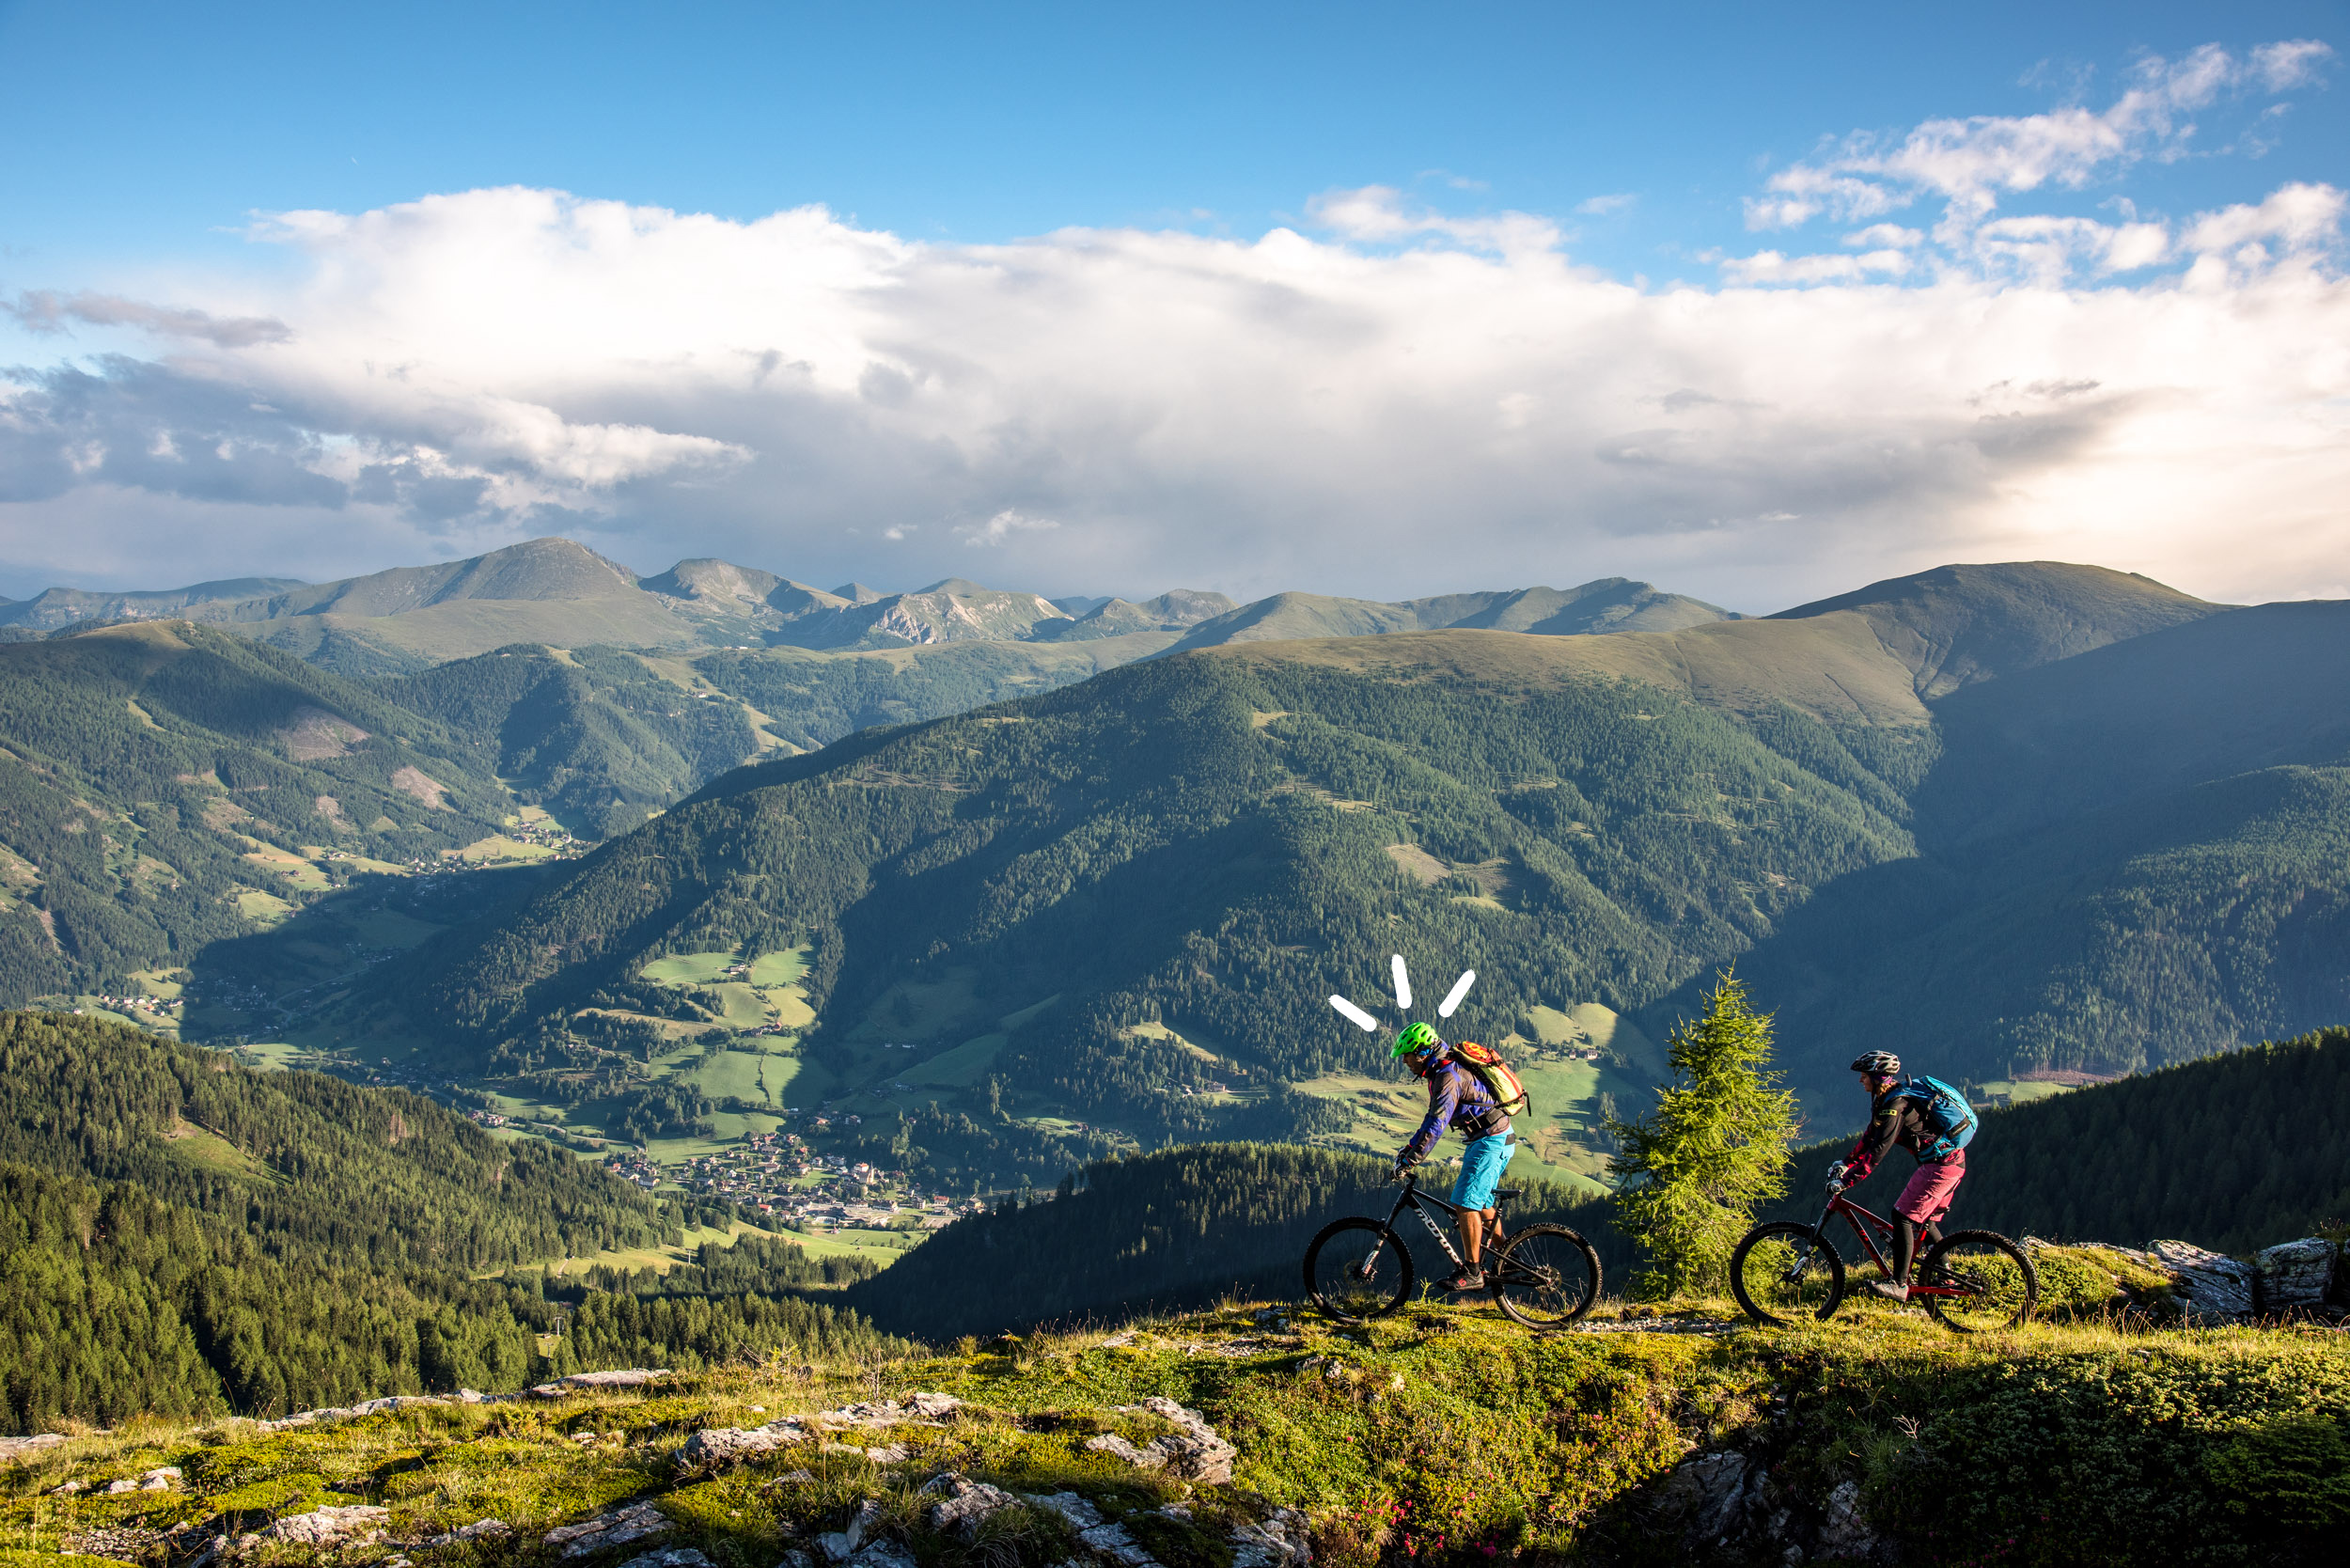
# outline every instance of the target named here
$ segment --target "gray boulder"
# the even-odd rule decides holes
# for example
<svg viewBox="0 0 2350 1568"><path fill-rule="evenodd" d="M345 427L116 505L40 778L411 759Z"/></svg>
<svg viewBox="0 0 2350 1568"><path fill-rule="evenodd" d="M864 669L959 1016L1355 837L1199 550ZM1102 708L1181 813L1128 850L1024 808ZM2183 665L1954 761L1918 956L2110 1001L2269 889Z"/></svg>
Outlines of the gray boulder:
<svg viewBox="0 0 2350 1568"><path fill-rule="evenodd" d="M946 1478L944 1497L929 1508L929 1523L933 1529L953 1532L966 1542L974 1542L986 1519L1019 1501L1013 1495L989 1484L974 1482L959 1475Z"/></svg>
<svg viewBox="0 0 2350 1568"><path fill-rule="evenodd" d="M2322 1238L2309 1237L2266 1248L2256 1255L2253 1263L2260 1284L2260 1308L2264 1313L2280 1313L2326 1305L2338 1262L2338 1247Z"/></svg>
<svg viewBox="0 0 2350 1568"><path fill-rule="evenodd" d="M2173 1293L2190 1320L2201 1322L2235 1322L2254 1313L2258 1274L2253 1266L2182 1241L2157 1239L2149 1248L2157 1265L2169 1271L2174 1278Z"/></svg>
<svg viewBox="0 0 2350 1568"><path fill-rule="evenodd" d="M782 1423L751 1429L704 1429L694 1434L680 1451L677 1462L682 1469L710 1469L764 1457L805 1440L806 1434L795 1425Z"/></svg>
<svg viewBox="0 0 2350 1568"><path fill-rule="evenodd" d="M560 1546L563 1558L580 1557L613 1546L630 1544L667 1530L672 1526L652 1502L645 1501L614 1511L579 1524L550 1529L545 1538L548 1544Z"/></svg>
<svg viewBox="0 0 2350 1568"><path fill-rule="evenodd" d="M364 1544L382 1539L389 1520L389 1510L380 1506L360 1504L342 1507L322 1507L312 1512L281 1519L258 1533L265 1540L317 1546Z"/></svg>
<svg viewBox="0 0 2350 1568"><path fill-rule="evenodd" d="M1726 1450L1694 1456L1679 1465L1657 1489L1653 1504L1662 1522L1677 1528L1685 1544L1711 1545L1725 1539L1743 1527L1750 1499L1749 1462L1740 1452Z"/></svg>
<svg viewBox="0 0 2350 1568"><path fill-rule="evenodd" d="M1236 1526L1230 1534L1234 1550L1233 1568L1303 1568L1312 1560L1307 1520L1303 1514L1292 1509L1277 1508L1265 1521Z"/></svg>

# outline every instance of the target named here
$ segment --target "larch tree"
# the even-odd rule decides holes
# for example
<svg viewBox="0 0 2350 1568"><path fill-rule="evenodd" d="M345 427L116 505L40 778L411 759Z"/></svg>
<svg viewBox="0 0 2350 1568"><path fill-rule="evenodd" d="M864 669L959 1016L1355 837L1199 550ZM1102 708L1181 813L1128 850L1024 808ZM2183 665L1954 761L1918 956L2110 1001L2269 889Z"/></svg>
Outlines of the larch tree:
<svg viewBox="0 0 2350 1568"><path fill-rule="evenodd" d="M1729 1259L1761 1202L1781 1196L1797 1121L1794 1098L1768 1069L1772 1049L1771 1017L1755 1011L1734 972L1720 974L1700 1018L1678 1025L1668 1043L1674 1081L1660 1090L1653 1114L1637 1121L1606 1120L1619 1147L1610 1166L1619 1182L1618 1224L1646 1253L1648 1263L1637 1282L1642 1294L1657 1297L1724 1290Z"/></svg>

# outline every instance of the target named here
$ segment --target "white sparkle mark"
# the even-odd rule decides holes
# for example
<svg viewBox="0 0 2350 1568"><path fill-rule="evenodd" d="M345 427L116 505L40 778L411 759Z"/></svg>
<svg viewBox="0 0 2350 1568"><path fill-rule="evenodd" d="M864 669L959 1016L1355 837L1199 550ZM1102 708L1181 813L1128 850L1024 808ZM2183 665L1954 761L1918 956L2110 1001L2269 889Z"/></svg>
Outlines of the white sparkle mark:
<svg viewBox="0 0 2350 1568"><path fill-rule="evenodd" d="M1400 954L1394 954L1391 963L1395 995L1399 1008L1408 1011L1411 1005L1411 991L1404 958Z"/></svg>
<svg viewBox="0 0 2350 1568"><path fill-rule="evenodd" d="M1365 1032L1371 1032L1378 1027L1377 1020L1343 996L1334 995L1329 999L1333 1007Z"/></svg>
<svg viewBox="0 0 2350 1568"><path fill-rule="evenodd" d="M1439 1017L1449 1019L1455 1011L1475 981L1477 973L1473 970L1467 970L1463 973L1438 1008Z"/></svg>

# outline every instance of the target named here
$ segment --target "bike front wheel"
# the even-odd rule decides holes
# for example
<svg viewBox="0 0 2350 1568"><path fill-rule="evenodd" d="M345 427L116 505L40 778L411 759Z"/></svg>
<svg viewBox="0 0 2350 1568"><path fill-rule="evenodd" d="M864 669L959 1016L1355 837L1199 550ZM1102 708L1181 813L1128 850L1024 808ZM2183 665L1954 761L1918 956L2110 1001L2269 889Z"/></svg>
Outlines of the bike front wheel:
<svg viewBox="0 0 2350 1568"><path fill-rule="evenodd" d="M1304 1259L1304 1287L1308 1299L1326 1315L1340 1322L1358 1322L1386 1315L1400 1307L1411 1290L1415 1273L1409 1251L1390 1228L1374 1219L1356 1217L1339 1220L1324 1228L1312 1241Z"/></svg>
<svg viewBox="0 0 2350 1568"><path fill-rule="evenodd" d="M1582 1318L1596 1298L1602 1283L1601 1264L1595 1250L1578 1232L1556 1224L1537 1224L1515 1232L1485 1265L1489 1288L1501 1310L1513 1321L1534 1329L1552 1330L1563 1328Z"/></svg>
<svg viewBox="0 0 2350 1568"><path fill-rule="evenodd" d="M2036 1268L2019 1246L2001 1235L1984 1231L1964 1231L1950 1233L1928 1251L1919 1269L1916 1281L1928 1311L1954 1332L1972 1333L2018 1326L2029 1320L2036 1307L2038 1285Z"/></svg>
<svg viewBox="0 0 2350 1568"><path fill-rule="evenodd" d="M1815 1228L1794 1222L1773 1222L1750 1230L1732 1254L1730 1270L1732 1292L1741 1308L1759 1324L1778 1325L1832 1317L1845 1291L1844 1263L1833 1245Z"/></svg>

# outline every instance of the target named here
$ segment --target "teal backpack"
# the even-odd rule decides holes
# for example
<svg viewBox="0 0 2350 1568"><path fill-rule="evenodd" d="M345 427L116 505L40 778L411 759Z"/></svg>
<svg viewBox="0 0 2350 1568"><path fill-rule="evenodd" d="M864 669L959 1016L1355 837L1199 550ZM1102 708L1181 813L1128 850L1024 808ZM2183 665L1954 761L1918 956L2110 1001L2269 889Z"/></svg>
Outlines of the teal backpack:
<svg viewBox="0 0 2350 1568"><path fill-rule="evenodd" d="M1922 1161L1940 1160L1967 1146L1978 1128L1978 1119L1963 1094L1947 1083L1928 1075L1912 1075L1896 1082L1878 1102L1879 1105L1896 1096L1905 1095L1920 1103L1922 1121L1936 1137L1918 1153Z"/></svg>

